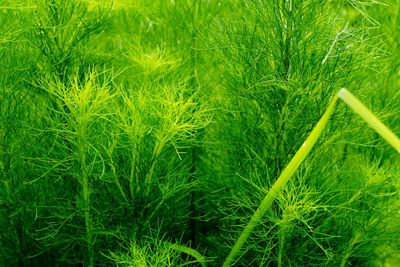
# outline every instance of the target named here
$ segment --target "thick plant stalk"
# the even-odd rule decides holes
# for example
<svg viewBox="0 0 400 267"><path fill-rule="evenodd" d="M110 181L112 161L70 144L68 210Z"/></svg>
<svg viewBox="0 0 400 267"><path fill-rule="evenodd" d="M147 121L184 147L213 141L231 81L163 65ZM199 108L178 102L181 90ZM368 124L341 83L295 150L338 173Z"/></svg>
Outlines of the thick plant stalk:
<svg viewBox="0 0 400 267"><path fill-rule="evenodd" d="M338 92L338 96L356 113L372 128L379 134L392 146L400 153L400 139L385 125L359 100L351 93L347 89L343 88Z"/></svg>
<svg viewBox="0 0 400 267"><path fill-rule="evenodd" d="M90 207L91 209L90 192L90 184L87 165L86 144L87 146L86 133L86 122L78 122L78 134L79 138L78 151L78 158L79 164L81 171L79 178L81 182L82 188L82 193L84 212L85 224L86 234L86 238L88 258L88 266L94 266L94 259L93 236L93 227L91 214Z"/></svg>
<svg viewBox="0 0 400 267"><path fill-rule="evenodd" d="M86 147L87 143L86 136L86 122L82 121L78 121L78 130L77 132L79 140L78 147L78 156L77 160L80 168L80 172L78 178L80 181L82 188L82 196L84 216L85 222L86 238L88 258L88 266L94 266L94 260L93 237L93 228L91 214L90 209L91 205L90 198L90 184L87 165L87 160Z"/></svg>
<svg viewBox="0 0 400 267"><path fill-rule="evenodd" d="M285 235L285 230L281 230L281 232L279 234L279 244L278 259L277 263L278 267L282 267L282 261L284 249Z"/></svg>
<svg viewBox="0 0 400 267"><path fill-rule="evenodd" d="M309 153L321 134L334 110L338 97L339 96L335 95L327 109L321 118L308 137L276 181L254 214L236 242L230 253L224 262L223 267L231 266L250 234L258 224L265 213L271 206L277 195L283 188L300 165Z"/></svg>
<svg viewBox="0 0 400 267"><path fill-rule="evenodd" d="M286 184L290 178L298 168L310 151L320 136L334 110L335 105L339 97L359 115L362 119L388 142L392 146L400 153L400 139L385 125L363 104L352 94L347 89L342 88L333 98L326 111L301 147L283 171L266 196L259 207L256 211L236 242L230 253L226 259L223 265L225 267L231 266L235 258L251 233L257 225L266 211L271 207L273 201L278 193Z"/></svg>

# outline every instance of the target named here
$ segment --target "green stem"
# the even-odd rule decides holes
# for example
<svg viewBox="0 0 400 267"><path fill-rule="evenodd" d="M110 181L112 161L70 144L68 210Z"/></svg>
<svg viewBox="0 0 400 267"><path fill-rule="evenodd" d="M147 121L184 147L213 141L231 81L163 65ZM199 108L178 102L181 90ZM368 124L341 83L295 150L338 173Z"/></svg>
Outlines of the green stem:
<svg viewBox="0 0 400 267"><path fill-rule="evenodd" d="M164 138L162 138L155 144L152 156L151 165L145 177L145 187L144 191L146 196L150 193L151 185L152 183L154 170L158 160L158 158L162 151L166 142L165 142Z"/></svg>
<svg viewBox="0 0 400 267"><path fill-rule="evenodd" d="M94 259L93 236L93 228L90 211L90 183L87 169L86 154L86 124L84 120L77 122L79 123L78 134L79 138L78 151L78 157L79 167L81 171L80 176L82 187L82 193L84 213L86 234L86 239L89 264L90 267L94 266Z"/></svg>
<svg viewBox="0 0 400 267"><path fill-rule="evenodd" d="M365 121L390 144L400 153L400 139L387 127L363 104L357 98L344 88L343 88L335 95L327 109L304 143L283 171L266 196L259 207L254 214L236 242L230 253L226 259L223 265L225 267L231 266L235 258L253 230L258 224L264 214L271 206L279 191L283 188L311 150L320 136L334 110L335 105L339 97L357 113ZM346 261L346 255L342 261L342 266Z"/></svg>
<svg viewBox="0 0 400 267"><path fill-rule="evenodd" d="M279 234L279 243L278 260L278 267L282 267L282 261L284 248L285 236L285 229L282 229Z"/></svg>
<svg viewBox="0 0 400 267"><path fill-rule="evenodd" d="M198 43L198 33L200 24L200 16L202 13L202 0L194 0L192 4L191 35L191 46L190 50L191 66L191 77L190 81L191 89L189 99L195 96L196 90L200 88L200 83L198 75L198 60L199 56ZM200 198L199 193L195 190L191 190L189 197L189 201L188 205L191 216L188 222L189 232L189 237L195 246L198 240L198 233L203 232L197 219L201 216L197 202ZM189 178L189 182L192 183L196 180L198 170L200 150L196 143L198 143L201 139L202 134L201 130L197 129L190 132L194 138L191 143L190 154L191 165L189 170L190 174ZM197 110L193 110L192 114L194 117Z"/></svg>
<svg viewBox="0 0 400 267"><path fill-rule="evenodd" d="M90 194L89 183L89 179L85 171L83 171L83 175L82 180L83 193L84 209L85 222L86 232L86 239L88 248L89 266L94 266L94 259L93 238L93 228L90 211Z"/></svg>
<svg viewBox="0 0 400 267"><path fill-rule="evenodd" d="M343 88L338 92L338 96L356 113L372 128L379 134L392 146L400 153L400 139L387 127L383 123L363 104L352 94L347 90L347 89Z"/></svg>
<svg viewBox="0 0 400 267"><path fill-rule="evenodd" d="M207 267L207 263L206 259L201 253L194 249L190 248L186 246L179 245L174 243L175 244L170 244L170 247L175 250L182 252L195 258L196 258L197 262L199 262L200 263L202 267Z"/></svg>
<svg viewBox="0 0 400 267"><path fill-rule="evenodd" d="M368 232L368 229L380 221L377 219L372 219L372 220L368 222L365 226L361 227L360 228L354 235L351 239L346 249L346 251L341 260L340 267L345 267L355 248L357 244L363 241L362 239L365 233Z"/></svg>
<svg viewBox="0 0 400 267"><path fill-rule="evenodd" d="M116 171L114 162L111 158L111 167L113 174L115 182L126 204L127 202L128 204L128 199L121 184L119 180L118 175Z"/></svg>
<svg viewBox="0 0 400 267"><path fill-rule="evenodd" d="M265 213L271 206L277 195L305 159L320 136L334 110L338 97L339 96L335 95L327 109L304 143L300 148L276 181L254 214L236 242L230 253L227 257L223 265L223 267L231 266L250 234L258 224Z"/></svg>
<svg viewBox="0 0 400 267"><path fill-rule="evenodd" d="M132 149L131 154L131 162L130 169L129 182L129 186L130 196L133 201L135 195L139 190L140 192L140 184L137 175L136 184L136 185L135 184L134 178L135 178L136 159L136 149ZM135 191L135 186L136 186L136 192Z"/></svg>
<svg viewBox="0 0 400 267"><path fill-rule="evenodd" d="M346 252L342 258L341 260L340 267L345 267L347 262L351 255L355 246L359 241L360 238L362 237L363 233L362 231L358 231L353 237L350 241L348 248L347 246Z"/></svg>

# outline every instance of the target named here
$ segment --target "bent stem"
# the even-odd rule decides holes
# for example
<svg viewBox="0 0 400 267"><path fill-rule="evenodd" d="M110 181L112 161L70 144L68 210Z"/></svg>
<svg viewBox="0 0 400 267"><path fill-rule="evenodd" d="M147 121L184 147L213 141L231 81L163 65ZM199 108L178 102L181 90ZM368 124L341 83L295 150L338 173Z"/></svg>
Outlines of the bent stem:
<svg viewBox="0 0 400 267"><path fill-rule="evenodd" d="M396 149L399 154L400 152L400 139L387 127L359 100L351 93L347 89L343 88L338 92L338 96L356 113L372 128L386 140L390 145Z"/></svg>
<svg viewBox="0 0 400 267"><path fill-rule="evenodd" d="M278 193L285 185L309 153L321 134L334 110L338 97L336 94L331 101L327 109L321 118L308 137L276 181L254 214L236 242L230 253L224 262L223 267L231 266L235 258L253 230L258 224L264 214L271 206Z"/></svg>
<svg viewBox="0 0 400 267"><path fill-rule="evenodd" d="M196 250L186 246L179 245L175 243L174 244L170 244L170 247L175 250L178 251L182 252L193 257L200 263L202 267L207 267L207 263L206 259L201 253Z"/></svg>
<svg viewBox="0 0 400 267"><path fill-rule="evenodd" d="M359 115L362 119L388 142L392 146L400 153L400 139L369 110L365 105L346 89L342 88L333 98L329 106L306 140L283 171L266 196L259 207L254 214L236 242L230 253L227 257L223 265L223 267L231 266L235 258L246 241L265 213L271 206L278 193L285 185L304 160L311 150L320 136L334 110L337 101L339 97ZM281 256L279 260L281 262Z"/></svg>

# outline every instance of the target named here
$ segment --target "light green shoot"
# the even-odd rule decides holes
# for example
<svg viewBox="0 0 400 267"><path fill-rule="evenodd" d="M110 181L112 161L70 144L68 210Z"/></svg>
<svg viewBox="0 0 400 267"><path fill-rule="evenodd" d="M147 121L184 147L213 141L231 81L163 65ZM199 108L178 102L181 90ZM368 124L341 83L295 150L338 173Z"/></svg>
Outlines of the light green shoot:
<svg viewBox="0 0 400 267"><path fill-rule="evenodd" d="M387 127L359 100L351 93L347 89L343 88L338 92L338 95L346 104L352 108L354 112L358 114L365 122L379 134L392 146L400 153L400 139Z"/></svg>
<svg viewBox="0 0 400 267"><path fill-rule="evenodd" d="M173 249L184 253L193 257L200 263L202 267L207 267L207 263L204 256L201 253L194 249L174 243L170 245Z"/></svg>
<svg viewBox="0 0 400 267"><path fill-rule="evenodd" d="M327 109L308 137L292 159L283 171L251 218L224 262L223 267L231 266L239 252L251 233L261 220L266 211L269 210L274 200L278 194L283 188L307 156L325 128L330 117L333 114L336 103L339 97L348 105L390 144L400 153L400 139L376 117L372 112L347 90L343 88L333 98Z"/></svg>

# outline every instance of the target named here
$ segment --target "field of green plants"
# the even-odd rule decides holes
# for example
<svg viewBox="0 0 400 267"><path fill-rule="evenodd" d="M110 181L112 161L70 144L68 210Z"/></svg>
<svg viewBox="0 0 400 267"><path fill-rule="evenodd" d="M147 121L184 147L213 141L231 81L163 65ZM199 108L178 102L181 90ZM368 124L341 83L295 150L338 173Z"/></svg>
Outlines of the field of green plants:
<svg viewBox="0 0 400 267"><path fill-rule="evenodd" d="M400 106L400 0L113 0L0 0L0 266L203 266L358 266L387 267L400 265Z"/></svg>

